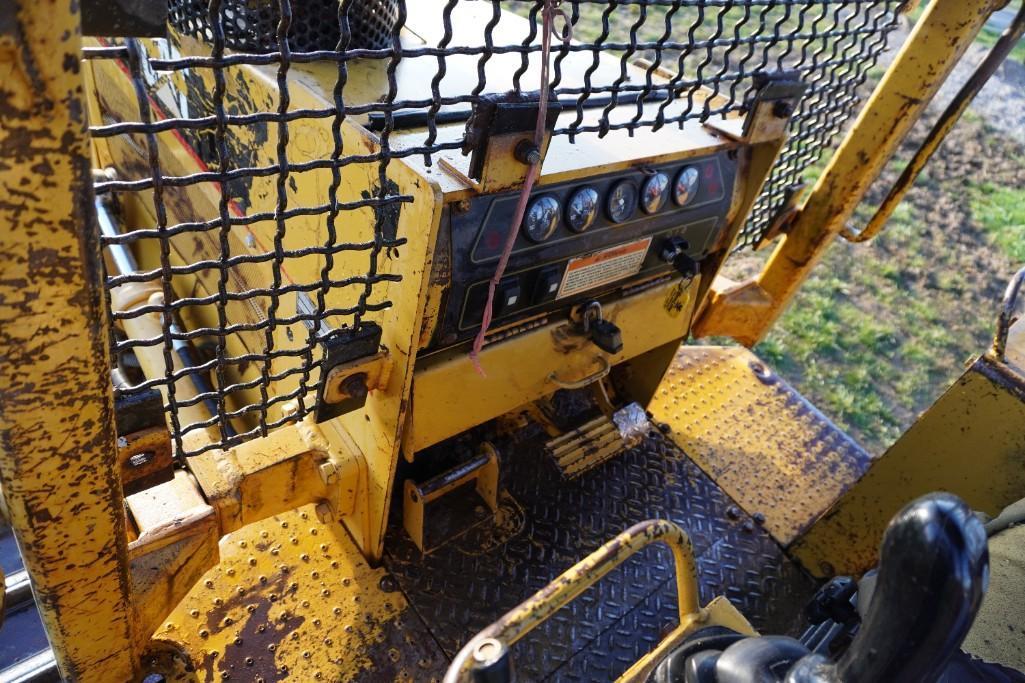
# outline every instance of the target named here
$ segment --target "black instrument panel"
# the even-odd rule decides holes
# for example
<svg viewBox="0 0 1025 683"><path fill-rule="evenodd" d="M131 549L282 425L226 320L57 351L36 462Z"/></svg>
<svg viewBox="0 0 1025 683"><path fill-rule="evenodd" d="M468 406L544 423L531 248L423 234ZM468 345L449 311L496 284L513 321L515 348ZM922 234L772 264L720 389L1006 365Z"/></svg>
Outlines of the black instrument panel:
<svg viewBox="0 0 1025 683"><path fill-rule="evenodd" d="M737 169L736 157L725 151L713 155L648 166L537 188L530 197L524 222L518 229L507 270L497 288L492 320L501 325L542 312L559 310L637 280L676 272L664 253L667 244L686 240L686 254L699 262L714 245L729 211ZM470 340L479 329L490 281L505 243L519 196L516 191L497 195L477 197L462 206L449 205L442 223L435 262L450 264L450 281L430 347L436 349Z"/></svg>

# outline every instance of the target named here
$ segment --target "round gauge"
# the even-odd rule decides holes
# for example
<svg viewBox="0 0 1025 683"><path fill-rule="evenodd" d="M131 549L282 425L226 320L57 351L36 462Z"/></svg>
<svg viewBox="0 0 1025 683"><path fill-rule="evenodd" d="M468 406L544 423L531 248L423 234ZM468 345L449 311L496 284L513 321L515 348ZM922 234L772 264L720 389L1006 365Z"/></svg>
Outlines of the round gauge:
<svg viewBox="0 0 1025 683"><path fill-rule="evenodd" d="M606 208L609 218L616 223L620 223L629 219L637 209L638 199L637 186L631 180L622 180L615 185L609 194L606 201Z"/></svg>
<svg viewBox="0 0 1025 683"><path fill-rule="evenodd" d="M550 237L554 232L558 224L560 207L558 200L550 195L544 195L535 199L528 207L522 225L523 232L532 242L542 242Z"/></svg>
<svg viewBox="0 0 1025 683"><path fill-rule="evenodd" d="M682 169L676 177L673 190L673 198L676 204L680 206L684 206L690 202L697 192L699 179L699 173L697 168L693 166L687 166Z"/></svg>
<svg viewBox="0 0 1025 683"><path fill-rule="evenodd" d="M599 196L598 192L592 187L583 187L575 192L568 201L566 212L566 221L572 232L581 233L587 230L593 223L597 215Z"/></svg>
<svg viewBox="0 0 1025 683"><path fill-rule="evenodd" d="M661 171L648 177L643 184L641 192L641 207L645 213L652 214L662 208L666 201L668 195L669 177Z"/></svg>

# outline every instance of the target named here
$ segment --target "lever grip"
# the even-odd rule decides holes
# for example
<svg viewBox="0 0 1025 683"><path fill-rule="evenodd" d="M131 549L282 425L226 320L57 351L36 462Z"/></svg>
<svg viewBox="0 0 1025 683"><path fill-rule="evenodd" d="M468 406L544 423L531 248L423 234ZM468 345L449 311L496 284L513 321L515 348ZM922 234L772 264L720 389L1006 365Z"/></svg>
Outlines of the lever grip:
<svg viewBox="0 0 1025 683"><path fill-rule="evenodd" d="M865 683L878 681L911 682L936 680L960 645L972 624L988 584L988 555L986 534L982 524L964 502L951 494L933 493L918 499L907 506L892 520L883 537L877 583L859 633L836 667L836 679L845 683Z"/></svg>

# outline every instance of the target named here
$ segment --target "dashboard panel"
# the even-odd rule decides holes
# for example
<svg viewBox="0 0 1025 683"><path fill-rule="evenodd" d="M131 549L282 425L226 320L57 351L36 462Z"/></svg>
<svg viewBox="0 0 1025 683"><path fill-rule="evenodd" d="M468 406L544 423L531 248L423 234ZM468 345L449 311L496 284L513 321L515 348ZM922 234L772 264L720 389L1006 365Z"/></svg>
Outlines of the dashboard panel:
<svg viewBox="0 0 1025 683"><path fill-rule="evenodd" d="M524 220L518 230L506 272L496 290L492 325L504 325L542 313L558 311L639 281L663 275L679 277L666 250L671 246L698 262L707 255L724 226L730 206L737 169L736 156L725 150L717 153L537 187L529 199ZM444 348L472 339L480 325L491 278L500 257L520 194L513 192L473 198L461 204L450 204L442 223L435 261L448 267L448 284L430 349Z"/></svg>

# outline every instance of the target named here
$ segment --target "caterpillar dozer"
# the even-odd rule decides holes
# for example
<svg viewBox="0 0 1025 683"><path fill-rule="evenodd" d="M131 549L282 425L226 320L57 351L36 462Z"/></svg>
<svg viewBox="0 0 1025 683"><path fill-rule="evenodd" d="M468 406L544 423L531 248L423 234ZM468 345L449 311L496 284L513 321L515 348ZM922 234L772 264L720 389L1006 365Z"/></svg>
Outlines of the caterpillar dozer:
<svg viewBox="0 0 1025 683"><path fill-rule="evenodd" d="M749 350L764 337L836 238L862 243L876 236L937 147L1025 30L1021 9L938 118L865 228L853 226L856 208L1002 1L973 0L738 0L5 0L0 10L0 480L6 531L0 540L6 619L0 630L0 681L142 681L841 681L1025 680L1019 606L1025 599L1014 504L1025 496L1025 328L1017 321L1023 269L993 306L994 340L883 455L871 455ZM729 262L756 249L768 254L751 279L730 278Z"/></svg>

